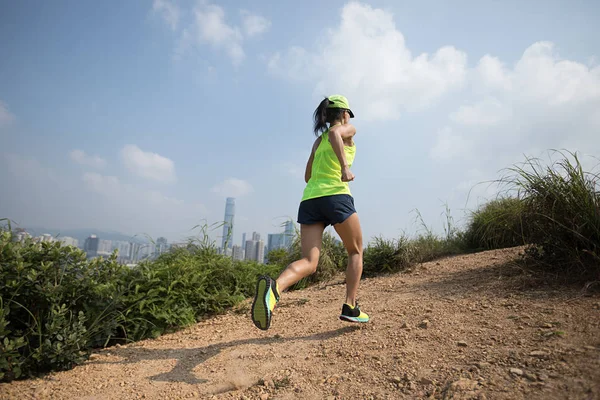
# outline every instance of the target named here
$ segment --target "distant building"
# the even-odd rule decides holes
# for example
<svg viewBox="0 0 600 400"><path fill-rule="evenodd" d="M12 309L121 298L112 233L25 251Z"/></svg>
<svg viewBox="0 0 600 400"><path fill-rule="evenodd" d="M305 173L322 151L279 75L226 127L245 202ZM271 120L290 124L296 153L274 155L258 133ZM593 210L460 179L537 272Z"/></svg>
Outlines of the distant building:
<svg viewBox="0 0 600 400"><path fill-rule="evenodd" d="M31 235L23 228L17 228L16 231L16 235L15 240L19 242L23 242L27 239L31 238Z"/></svg>
<svg viewBox="0 0 600 400"><path fill-rule="evenodd" d="M111 252L115 250L117 250L117 260L121 263L125 263L129 261L130 261L130 243L125 241L113 241L112 244Z"/></svg>
<svg viewBox="0 0 600 400"><path fill-rule="evenodd" d="M284 247L286 248L290 248L292 244L295 234L295 225L293 221L289 220L285 223L284 234L285 238L284 239Z"/></svg>
<svg viewBox="0 0 600 400"><path fill-rule="evenodd" d="M130 242L129 245L129 260L135 263L142 258L140 252L141 245L138 243Z"/></svg>
<svg viewBox="0 0 600 400"><path fill-rule="evenodd" d="M227 248L231 249L233 245L234 229L235 203L235 198L229 197L226 200L225 212L223 230L222 243L221 247L223 248L227 247Z"/></svg>
<svg viewBox="0 0 600 400"><path fill-rule="evenodd" d="M252 236L252 240L255 241L259 241L260 239L260 234L256 232L253 232Z"/></svg>
<svg viewBox="0 0 600 400"><path fill-rule="evenodd" d="M264 241L260 240L257 242L256 257L256 261L261 264L264 263L265 255L265 246Z"/></svg>
<svg viewBox="0 0 600 400"><path fill-rule="evenodd" d="M244 251L241 246L237 245L234 245L232 248L232 256L233 260L237 260L240 261L244 259Z"/></svg>
<svg viewBox="0 0 600 400"><path fill-rule="evenodd" d="M66 237L61 237L58 239L63 245L68 246L78 247L79 242L78 239L77 239L70 237L64 236Z"/></svg>
<svg viewBox="0 0 600 400"><path fill-rule="evenodd" d="M286 247L285 240L286 238L285 234L281 233L279 234L268 234L267 247L267 253L273 250Z"/></svg>
<svg viewBox="0 0 600 400"><path fill-rule="evenodd" d="M88 258L93 258L97 256L98 255L99 243L99 238L96 237L96 235L90 235L85 241L83 250L86 252Z"/></svg>
<svg viewBox="0 0 600 400"><path fill-rule="evenodd" d="M241 246L242 250L245 250L246 238L246 233L243 233L242 235L242 239Z"/></svg>
<svg viewBox="0 0 600 400"><path fill-rule="evenodd" d="M39 242L46 242L50 243L54 241L55 240L53 236L51 234L45 233L47 234L42 234L39 238Z"/></svg>
<svg viewBox="0 0 600 400"><path fill-rule="evenodd" d="M168 251L168 244L167 239L163 237L159 237L156 242L156 254L159 255L164 253Z"/></svg>
<svg viewBox="0 0 600 400"><path fill-rule="evenodd" d="M252 240L247 240L245 246L245 252L244 259L247 260L256 260L257 256L257 242Z"/></svg>

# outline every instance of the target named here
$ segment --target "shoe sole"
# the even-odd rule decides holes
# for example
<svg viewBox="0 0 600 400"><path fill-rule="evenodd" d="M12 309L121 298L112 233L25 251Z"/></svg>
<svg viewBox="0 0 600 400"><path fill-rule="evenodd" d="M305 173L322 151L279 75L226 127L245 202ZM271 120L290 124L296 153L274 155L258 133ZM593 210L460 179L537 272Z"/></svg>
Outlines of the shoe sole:
<svg viewBox="0 0 600 400"><path fill-rule="evenodd" d="M252 306L252 321L256 327L262 330L268 330L271 322L271 313L267 305L266 296L271 285L271 279L266 276L261 276L257 282L256 291Z"/></svg>
<svg viewBox="0 0 600 400"><path fill-rule="evenodd" d="M370 320L359 319L358 317L352 317L341 315L340 314L339 319L346 322L361 323L366 323Z"/></svg>

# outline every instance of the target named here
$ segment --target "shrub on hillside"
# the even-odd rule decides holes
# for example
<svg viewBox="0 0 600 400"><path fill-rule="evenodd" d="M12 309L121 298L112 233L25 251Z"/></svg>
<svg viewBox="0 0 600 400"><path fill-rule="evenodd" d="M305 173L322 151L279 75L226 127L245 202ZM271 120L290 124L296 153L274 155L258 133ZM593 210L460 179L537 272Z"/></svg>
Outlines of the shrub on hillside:
<svg viewBox="0 0 600 400"><path fill-rule="evenodd" d="M272 265L267 266L253 262L234 262L231 258L218 255L214 247L191 241L186 248L177 249L162 255L155 261L146 261L131 269L116 262L116 253L107 259L99 258L87 260L84 252L71 246L63 246L60 242L36 243L29 239L22 242L15 242L10 228L0 230L0 349L0 381L6 381L52 370L67 369L84 360L91 349L120 341L130 341L158 335L164 332L191 324L208 314L220 312L242 300L253 295L257 277L264 273L277 274L281 267Z"/></svg>
<svg viewBox="0 0 600 400"><path fill-rule="evenodd" d="M373 242L370 242L364 252L363 272L363 276L368 277L384 273L389 273L398 272L410 267L413 261L413 249L410 242L406 237L403 236L398 239L385 239L381 237L375 237Z"/></svg>
<svg viewBox="0 0 600 400"><path fill-rule="evenodd" d="M532 246L527 249L528 256L549 269L566 273L574 277L591 274L600 275L600 208L599 175L584 171L577 154L556 152L563 158L546 166L540 160L527 159L523 166L509 169L513 174L502 180L513 190L517 191L524 204L524 223L527 227L526 242Z"/></svg>
<svg viewBox="0 0 600 400"><path fill-rule="evenodd" d="M116 316L120 306L119 299L123 289L121 278L126 270L117 263L114 257L88 262L83 251L70 246L63 246L59 243L35 243L29 239L22 243L13 242L11 231L2 230L0 235L0 304L2 311L0 318L0 339L1 344L0 371L3 381L53 369L66 369L83 360L87 349L94 345L102 345L115 333L118 323Z"/></svg>
<svg viewBox="0 0 600 400"><path fill-rule="evenodd" d="M486 250L511 247L517 246L525 244L524 239L526 235L525 229L527 225L523 223L524 202L520 199L515 197L505 197L493 200L485 204L471 214L465 234L466 245L471 249L476 250Z"/></svg>

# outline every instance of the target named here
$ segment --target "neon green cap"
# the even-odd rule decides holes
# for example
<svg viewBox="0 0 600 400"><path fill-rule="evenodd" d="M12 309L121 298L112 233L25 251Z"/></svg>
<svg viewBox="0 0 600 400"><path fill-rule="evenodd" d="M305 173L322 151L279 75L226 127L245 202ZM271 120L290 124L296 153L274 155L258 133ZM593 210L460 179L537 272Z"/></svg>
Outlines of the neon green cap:
<svg viewBox="0 0 600 400"><path fill-rule="evenodd" d="M327 108L336 108L347 109L349 113L351 118L354 118L354 115L350 108L347 98L341 95L332 95L328 97L328 99L330 103Z"/></svg>

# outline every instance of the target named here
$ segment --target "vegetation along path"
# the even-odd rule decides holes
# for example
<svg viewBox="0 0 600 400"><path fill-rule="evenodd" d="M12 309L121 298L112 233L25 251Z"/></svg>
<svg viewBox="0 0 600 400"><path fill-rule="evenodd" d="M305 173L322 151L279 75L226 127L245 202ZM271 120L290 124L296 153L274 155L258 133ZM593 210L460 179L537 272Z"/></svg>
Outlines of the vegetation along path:
<svg viewBox="0 0 600 400"><path fill-rule="evenodd" d="M519 248L458 256L420 265L410 272L364 280L361 289L361 307L373 317L368 325L350 325L337 319L345 288L340 278L306 290L286 293L276 312L271 330L264 332L255 329L248 316L249 300L229 313L209 319L174 334L95 352L86 363L69 371L48 374L42 378L0 384L0 399L158 399L201 398L234 399L392 399L402 398L507 399L600 399L600 296L583 292L581 287L566 289L542 284L510 262L518 257Z"/></svg>

